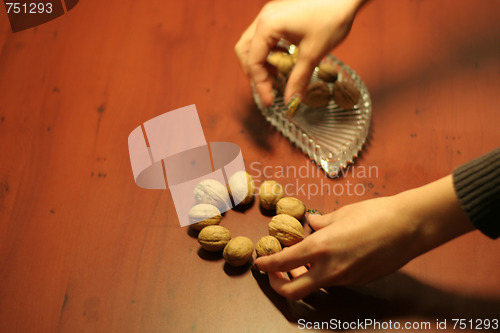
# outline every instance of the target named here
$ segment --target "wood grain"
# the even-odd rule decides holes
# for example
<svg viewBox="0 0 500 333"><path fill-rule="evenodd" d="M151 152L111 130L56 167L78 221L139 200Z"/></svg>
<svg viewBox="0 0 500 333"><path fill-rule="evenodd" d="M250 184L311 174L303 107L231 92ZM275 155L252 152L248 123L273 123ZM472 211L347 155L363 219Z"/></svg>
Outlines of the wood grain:
<svg viewBox="0 0 500 333"><path fill-rule="evenodd" d="M296 191L298 197L324 213L356 201L393 194L426 183L450 173L457 166L500 145L500 16L500 1L483 1L479 7L475 1L372 1L359 14L348 39L333 52L357 72L368 86L373 102L373 121L370 138L350 174L337 179L326 179L306 157L266 123L253 103L249 86L232 47L265 1L104 1L90 0L81 2L66 15L38 27L12 34L5 14L0 14L0 269L0 332L295 332L298 319L315 320L376 318L401 322L457 318L492 318L500 313L500 244L475 231L412 261L399 272L360 289L334 288L329 295L315 295L309 301L316 311L302 303L290 303L273 292L264 277L226 267L220 257L206 257L186 228L180 228L169 191L142 190L134 184L128 155L127 136L136 126L162 113L195 103L208 141L229 141L240 145L247 167L259 183L265 178L264 171ZM255 203L247 212L228 211L222 222L236 235L245 235L256 241L267 232L267 218ZM338 189L363 183L363 195L331 194L336 184ZM302 167L306 177L277 173L282 166ZM371 176L356 174L356 167L373 167ZM310 185L326 189L322 195L309 196Z"/></svg>

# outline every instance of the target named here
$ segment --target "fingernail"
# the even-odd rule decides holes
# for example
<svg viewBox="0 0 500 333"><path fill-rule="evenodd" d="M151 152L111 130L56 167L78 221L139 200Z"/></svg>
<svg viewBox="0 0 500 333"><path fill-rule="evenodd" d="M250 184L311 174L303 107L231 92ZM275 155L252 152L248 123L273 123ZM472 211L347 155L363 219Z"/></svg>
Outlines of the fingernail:
<svg viewBox="0 0 500 333"><path fill-rule="evenodd" d="M321 215L321 214L318 210L312 209L308 209L307 212L314 215Z"/></svg>
<svg viewBox="0 0 500 333"><path fill-rule="evenodd" d="M297 93L290 98L290 99L288 103L288 115L289 117L293 117L301 102L301 98L300 97Z"/></svg>

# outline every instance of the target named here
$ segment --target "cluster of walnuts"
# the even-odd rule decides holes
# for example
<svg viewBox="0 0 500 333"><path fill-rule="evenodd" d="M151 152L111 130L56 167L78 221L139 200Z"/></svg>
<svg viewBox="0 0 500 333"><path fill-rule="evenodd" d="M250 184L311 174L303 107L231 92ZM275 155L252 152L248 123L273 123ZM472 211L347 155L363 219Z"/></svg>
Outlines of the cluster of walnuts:
<svg viewBox="0 0 500 333"><path fill-rule="evenodd" d="M209 179L200 182L195 189L194 194L197 204L190 209L189 216L192 228L199 231L198 242L204 250L212 252L222 252L225 260L229 265L237 267L247 264L253 258L254 244L248 237L242 236L231 238L231 232L226 228L219 225L222 219L221 210L229 201L228 193L235 204L246 205L253 202L256 188L252 177L244 171L239 171L229 179L227 188L221 183L215 180ZM259 200L262 208L269 211L273 210L277 212L268 225L269 235L261 238L255 245L256 257L268 255L281 251L283 246L290 246L299 242L304 238L302 224L298 221L303 218L306 211L305 203L294 197L286 197L282 185L273 180L266 180L259 186Z"/></svg>
<svg viewBox="0 0 500 333"><path fill-rule="evenodd" d="M335 100L336 105L345 110L354 108L361 96L359 91L355 85L348 81L338 81L338 70L334 65L323 62L317 66L315 70L318 80L309 84L305 96L301 102L312 108L320 108L328 106L331 100ZM286 52L272 52L268 57L266 62L275 67L277 71L273 78L273 88L277 91L279 95L283 95L287 80L297 60L298 48L297 47L292 55Z"/></svg>

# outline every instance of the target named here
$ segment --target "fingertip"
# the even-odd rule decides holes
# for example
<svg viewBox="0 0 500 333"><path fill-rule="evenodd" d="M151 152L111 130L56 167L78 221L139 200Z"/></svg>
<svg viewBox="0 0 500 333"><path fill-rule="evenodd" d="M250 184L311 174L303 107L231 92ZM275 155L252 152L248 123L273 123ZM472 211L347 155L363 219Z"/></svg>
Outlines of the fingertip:
<svg viewBox="0 0 500 333"><path fill-rule="evenodd" d="M287 265L290 260L289 255L284 253L290 248L284 248L282 251L272 254L266 256L258 257L254 262L260 270L267 272L282 272L290 270Z"/></svg>
<svg viewBox="0 0 500 333"><path fill-rule="evenodd" d="M284 97L284 99L285 105L289 105L292 101L292 99L296 99L300 101L302 101L305 94L305 89L300 88L300 89L295 88L297 87L290 87L291 83L287 83L285 90Z"/></svg>
<svg viewBox="0 0 500 333"><path fill-rule="evenodd" d="M280 266L281 264L280 256L281 258L281 252L280 252L269 255L259 257L254 260L254 264L259 268L257 269L267 272L277 272L282 271Z"/></svg>
<svg viewBox="0 0 500 333"><path fill-rule="evenodd" d="M316 221L314 220L321 216L322 215L315 214L308 212L306 212L305 216L307 221L310 223L312 222L310 221Z"/></svg>
<svg viewBox="0 0 500 333"><path fill-rule="evenodd" d="M318 215L322 215L320 211L315 209L308 209L306 212L306 214Z"/></svg>
<svg viewBox="0 0 500 333"><path fill-rule="evenodd" d="M268 256L264 256L262 257L258 257L254 260L253 265L256 269L264 271L266 271L268 264Z"/></svg>
<svg viewBox="0 0 500 333"><path fill-rule="evenodd" d="M262 257L257 257L253 262L252 266L256 268L256 269L260 269L260 266L259 265L261 261Z"/></svg>

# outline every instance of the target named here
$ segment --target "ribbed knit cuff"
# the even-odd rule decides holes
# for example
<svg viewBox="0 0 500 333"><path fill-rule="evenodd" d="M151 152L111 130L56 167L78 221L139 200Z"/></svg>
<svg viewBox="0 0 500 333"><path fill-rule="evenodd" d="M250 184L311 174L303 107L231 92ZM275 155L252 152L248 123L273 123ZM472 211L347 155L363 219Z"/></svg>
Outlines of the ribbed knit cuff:
<svg viewBox="0 0 500 333"><path fill-rule="evenodd" d="M489 237L495 239L500 236L500 147L489 153L462 165L455 169L453 173L453 179L455 190L461 205L471 222L482 232Z"/></svg>

